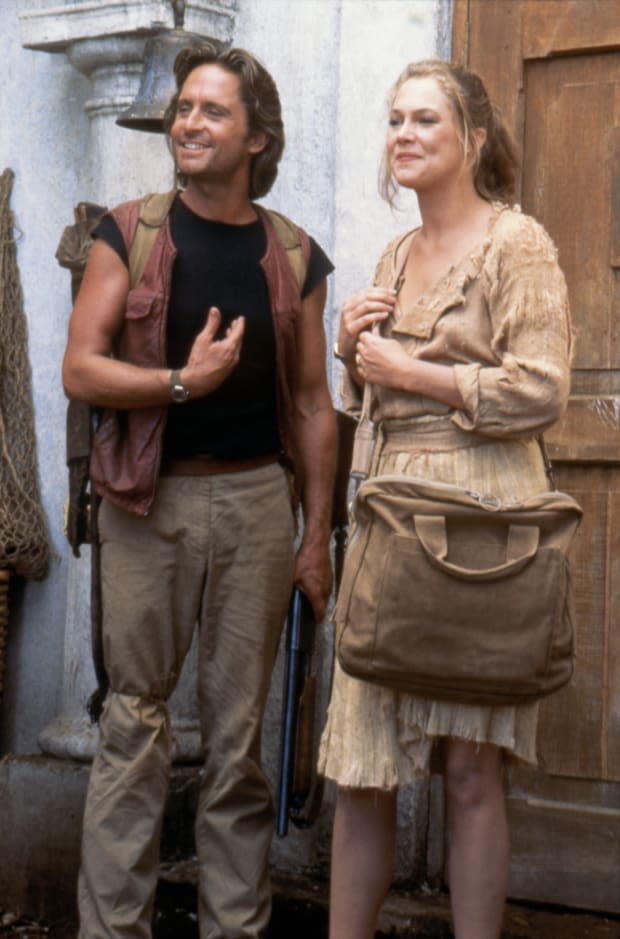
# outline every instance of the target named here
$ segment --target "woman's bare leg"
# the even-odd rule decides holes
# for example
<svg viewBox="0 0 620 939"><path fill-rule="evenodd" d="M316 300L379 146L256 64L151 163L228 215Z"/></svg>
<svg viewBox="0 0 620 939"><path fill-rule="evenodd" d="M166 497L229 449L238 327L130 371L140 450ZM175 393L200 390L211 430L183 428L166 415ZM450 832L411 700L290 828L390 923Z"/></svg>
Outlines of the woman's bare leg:
<svg viewBox="0 0 620 939"><path fill-rule="evenodd" d="M387 791L372 789L341 789L338 795L334 824L332 847L329 939L373 939L379 910L391 883L396 843L396 807L397 789Z"/></svg>
<svg viewBox="0 0 620 939"><path fill-rule="evenodd" d="M449 880L455 939L499 939L507 890L510 858L508 829L505 806L501 752L497 747L450 740L446 742L445 776L449 835Z"/></svg>

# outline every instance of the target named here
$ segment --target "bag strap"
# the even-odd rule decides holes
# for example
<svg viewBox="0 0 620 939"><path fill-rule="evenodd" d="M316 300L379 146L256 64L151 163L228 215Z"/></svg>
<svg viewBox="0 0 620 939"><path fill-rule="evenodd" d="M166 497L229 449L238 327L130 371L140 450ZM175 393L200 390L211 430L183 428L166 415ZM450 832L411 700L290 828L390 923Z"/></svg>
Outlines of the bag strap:
<svg viewBox="0 0 620 939"><path fill-rule="evenodd" d="M371 410L374 387L371 382L365 381L363 390L361 411L354 438L351 462L350 475L354 482L356 488L369 476L371 462L377 435L377 427L371 419ZM371 332L379 334L379 324L375 322Z"/></svg>
<svg viewBox="0 0 620 939"><path fill-rule="evenodd" d="M368 477L376 438L376 428L370 417L370 411L372 392L372 386L367 381L364 386L362 408L355 432L351 459L350 474L355 483L356 487Z"/></svg>
<svg viewBox="0 0 620 939"><path fill-rule="evenodd" d="M293 271L298 288L301 294L306 279L308 260L305 256L299 229L288 217L274 210L266 209L278 237L286 251L289 262Z"/></svg>
<svg viewBox="0 0 620 939"><path fill-rule="evenodd" d="M141 201L138 222L129 254L130 288L135 288L141 279L157 236L170 211L178 190L174 189L164 193L152 193L145 196Z"/></svg>

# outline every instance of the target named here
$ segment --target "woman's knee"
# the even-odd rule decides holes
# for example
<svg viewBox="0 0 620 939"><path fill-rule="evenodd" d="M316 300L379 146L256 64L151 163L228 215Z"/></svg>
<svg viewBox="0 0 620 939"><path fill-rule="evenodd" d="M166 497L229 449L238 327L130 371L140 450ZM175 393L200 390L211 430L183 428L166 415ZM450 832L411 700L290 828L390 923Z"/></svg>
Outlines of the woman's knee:
<svg viewBox="0 0 620 939"><path fill-rule="evenodd" d="M477 808L489 800L494 799L503 792L503 770L502 753L500 749L488 744L484 745L462 741L447 741L444 760L444 778L447 800L453 806L465 809Z"/></svg>

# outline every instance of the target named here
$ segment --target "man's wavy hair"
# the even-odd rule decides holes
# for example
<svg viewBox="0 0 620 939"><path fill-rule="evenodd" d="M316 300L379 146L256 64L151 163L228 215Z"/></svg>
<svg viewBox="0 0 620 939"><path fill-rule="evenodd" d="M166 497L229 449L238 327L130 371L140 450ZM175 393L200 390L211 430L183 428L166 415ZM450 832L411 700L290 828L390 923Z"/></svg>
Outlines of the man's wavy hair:
<svg viewBox="0 0 620 939"><path fill-rule="evenodd" d="M401 74L390 93L388 103L391 108L401 86L410 79L432 77L437 81L455 113L459 135L463 149L465 163L471 167L474 185L479 195L488 200L510 201L514 195L519 162L516 146L499 110L489 97L482 81L477 74L461 66L437 59L433 59L409 64ZM393 206L397 187L384 149L379 180L380 194ZM486 139L482 147L478 147L474 132L478 127L486 130Z"/></svg>
<svg viewBox="0 0 620 939"><path fill-rule="evenodd" d="M206 40L200 44L186 47L179 52L173 64L177 90L166 109L163 120L164 131L168 136L176 116L179 94L186 79L193 70L202 65L215 64L238 77L240 81L240 95L246 109L249 134L262 133L267 137L267 144L261 152L252 156L250 175L250 199L260 198L269 192L277 176L279 162L284 149L285 140L279 95L274 80L262 64L247 51L239 48L229 48L214 40Z"/></svg>

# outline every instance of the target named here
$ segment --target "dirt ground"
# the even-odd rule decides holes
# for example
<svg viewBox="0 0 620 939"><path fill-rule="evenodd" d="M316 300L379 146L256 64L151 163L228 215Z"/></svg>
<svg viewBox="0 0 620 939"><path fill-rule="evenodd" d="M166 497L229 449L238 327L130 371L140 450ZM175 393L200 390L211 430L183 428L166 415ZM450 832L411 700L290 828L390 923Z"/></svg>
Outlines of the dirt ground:
<svg viewBox="0 0 620 939"><path fill-rule="evenodd" d="M620 918L549 907L535 906L513 902L507 905L502 939L620 939ZM327 939L327 885L297 878L276 876L274 880L274 901L272 921L267 939ZM382 912L376 939L395 937L402 939L452 939L448 899L444 894L418 892L410 894L396 890L387 899ZM195 888L190 884L163 880L159 883L152 939L198 939ZM75 924L65 922L49 924L30 921L15 914L0 911L0 939L75 939L77 932Z"/></svg>

